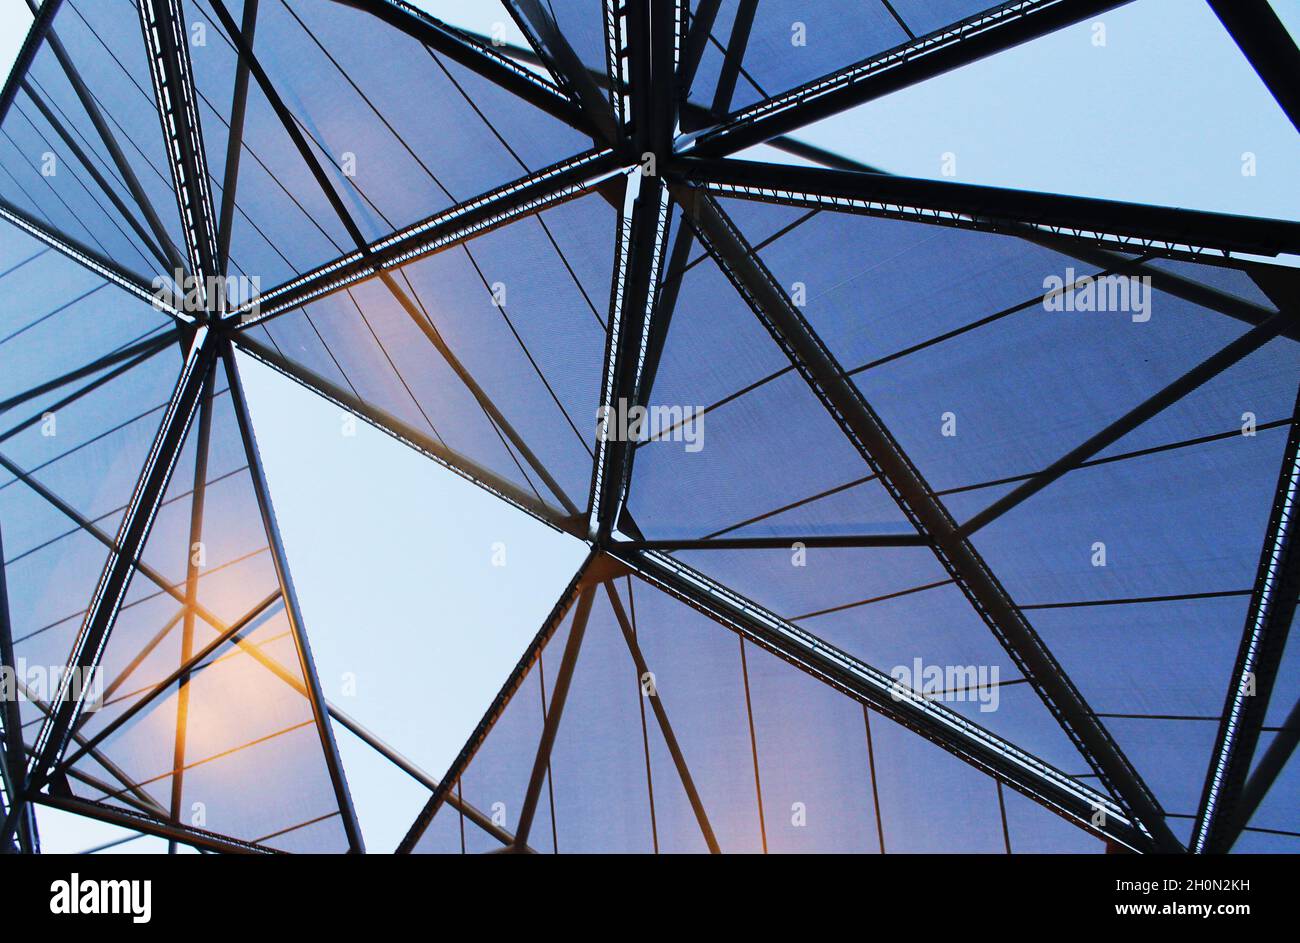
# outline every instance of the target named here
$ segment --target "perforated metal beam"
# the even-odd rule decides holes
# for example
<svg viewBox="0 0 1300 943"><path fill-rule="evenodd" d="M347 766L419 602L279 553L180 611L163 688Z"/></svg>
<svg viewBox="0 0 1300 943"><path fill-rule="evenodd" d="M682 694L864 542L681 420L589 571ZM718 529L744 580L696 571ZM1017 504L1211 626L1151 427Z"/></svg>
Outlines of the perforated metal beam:
<svg viewBox="0 0 1300 943"><path fill-rule="evenodd" d="M672 189L674 199L684 208L710 252L862 455L918 530L932 539L936 555L1102 780L1124 802L1161 851L1184 851L1170 830L1153 795L990 570L864 398L718 206L707 195L676 184Z"/></svg>
<svg viewBox="0 0 1300 943"><path fill-rule="evenodd" d="M979 769L994 776L1082 828L1134 851L1150 851L1158 849L1107 796L1073 779L935 701L898 686L896 680L726 588L696 570L665 554L634 550L628 543L614 542L608 552L647 581L752 642L927 739Z"/></svg>
<svg viewBox="0 0 1300 943"><path fill-rule="evenodd" d="M1213 262L1229 255L1263 256L1300 255L1300 223L1295 222L934 180L830 169L787 166L731 159L716 160L681 158L670 167L670 174L721 195L947 225L1019 235L1025 226L1095 244L1108 244L1131 250Z"/></svg>

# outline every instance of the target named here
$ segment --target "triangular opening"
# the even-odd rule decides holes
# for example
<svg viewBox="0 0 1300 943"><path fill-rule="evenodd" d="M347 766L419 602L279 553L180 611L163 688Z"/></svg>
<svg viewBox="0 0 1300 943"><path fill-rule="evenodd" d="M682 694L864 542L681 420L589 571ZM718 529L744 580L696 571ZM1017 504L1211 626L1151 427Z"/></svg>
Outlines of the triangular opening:
<svg viewBox="0 0 1300 943"><path fill-rule="evenodd" d="M241 365L280 522L326 699L434 779L446 770L554 602L556 586L564 586L586 552L582 543L537 521L257 362L241 357ZM398 807L377 795L372 803L354 787L362 828L375 849L392 850L417 812ZM365 784L388 774L374 771L393 764L359 741L350 752L366 766L348 776ZM327 534L347 534L357 553L339 554ZM303 477L304 462L315 471Z"/></svg>
<svg viewBox="0 0 1300 943"><path fill-rule="evenodd" d="M1207 4L1155 0L1127 5L804 127L792 136L869 165L903 175L1266 217L1300 219L1300 202L1294 172L1300 153L1296 130Z"/></svg>
<svg viewBox="0 0 1300 943"><path fill-rule="evenodd" d="M540 501L567 513L584 508L590 485L616 219L612 208L594 192L401 267L388 282L376 277L249 328L245 335L292 364L325 378L378 414L394 416L443 448L487 468Z"/></svg>

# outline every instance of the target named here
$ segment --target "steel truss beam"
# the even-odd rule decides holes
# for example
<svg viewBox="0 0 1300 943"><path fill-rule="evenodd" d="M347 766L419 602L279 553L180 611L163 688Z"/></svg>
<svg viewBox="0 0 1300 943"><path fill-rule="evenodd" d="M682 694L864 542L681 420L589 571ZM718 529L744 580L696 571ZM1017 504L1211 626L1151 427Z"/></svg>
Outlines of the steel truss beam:
<svg viewBox="0 0 1300 943"><path fill-rule="evenodd" d="M593 552L585 559L547 617L458 755L398 847L397 853L411 853L444 802L449 801L451 793L482 744L537 661L542 651L557 631L582 592L604 575L605 566Z"/></svg>
<svg viewBox="0 0 1300 943"><path fill-rule="evenodd" d="M1300 255L1300 223L1090 198L842 170L774 165L752 161L680 158L671 165L670 176L699 186L720 195L1023 236L1023 227L1083 243L1204 262L1244 262L1240 257Z"/></svg>
<svg viewBox="0 0 1300 943"><path fill-rule="evenodd" d="M217 356L217 337L201 325L195 332L179 378L120 525L118 533L69 656L68 666L84 673L96 671L132 576L137 568L156 515L195 412L206 377ZM71 692L75 673L67 671L53 700L55 712L43 726L35 744L37 756L28 770L28 789L34 792L44 785L64 754L74 725L84 706L86 691Z"/></svg>
<svg viewBox="0 0 1300 943"><path fill-rule="evenodd" d="M240 330L374 276L378 271L402 265L469 240L501 226L585 194L621 169L621 160L610 150L595 150L548 167L441 212L369 244L361 251L350 252L293 280L261 294L254 305L246 304L235 312L241 319Z"/></svg>
<svg viewBox="0 0 1300 943"><path fill-rule="evenodd" d="M1263 796L1257 785L1270 781L1251 778L1255 787L1247 800L1246 785L1300 595L1300 451L1300 401L1299 397L1288 436L1241 643L1231 676L1214 751L1207 772L1191 845L1194 852L1227 853Z"/></svg>
<svg viewBox="0 0 1300 943"><path fill-rule="evenodd" d="M1142 275L1150 278L1154 289L1253 325L1258 325L1273 315L1273 310L1245 300L1176 274L1168 269L1151 266L1143 258L1131 259L1122 254L1082 243L1068 235L1063 237L1028 225L1021 225L1013 231L1017 237L1052 250L1061 252L1093 265L1100 270ZM778 137L766 142L771 146L830 169L873 174L887 174L887 172L813 145L785 137ZM1288 325L1282 334L1300 341L1300 324Z"/></svg>
<svg viewBox="0 0 1300 943"><path fill-rule="evenodd" d="M668 214L667 192L660 177L635 172L627 179L631 208L622 215L615 278L613 283L601 402L602 418L593 467L590 502L591 514L588 536L598 547L606 543L619 524L631 474L633 442L616 440L607 435L611 417L617 414L621 403L639 402L644 393L641 382L646 339L662 257Z"/></svg>
<svg viewBox="0 0 1300 943"><path fill-rule="evenodd" d="M662 553L634 551L627 543L614 542L607 552L653 585L784 660L913 731L1090 832L1134 850L1147 852L1157 847L1109 797L1081 783L968 720L937 701L898 685L896 680L711 580L707 576Z"/></svg>
<svg viewBox="0 0 1300 943"><path fill-rule="evenodd" d="M180 219L184 230L190 270L199 279L201 292L207 312L218 312L226 306L226 296L216 299L206 297L208 278L219 274L216 221L209 185L208 171L189 55L187 25L178 0L140 0L138 6L145 47L148 51L156 105L167 150Z"/></svg>
<svg viewBox="0 0 1300 943"><path fill-rule="evenodd" d="M1244 54L1296 129L1300 130L1300 66L1300 51L1268 0L1207 0L1208 4Z"/></svg>
<svg viewBox="0 0 1300 943"><path fill-rule="evenodd" d="M54 232L13 204L0 197L0 216L51 248L95 273L181 323L194 323L192 316L163 303L155 294L153 289L136 274L122 267L96 250L68 236Z"/></svg>
<svg viewBox="0 0 1300 943"><path fill-rule="evenodd" d="M406 3L395 0L335 0L340 3L365 11L429 47L526 101L568 125L589 134L594 130L586 113L556 88L535 74L521 67L489 46L477 43L461 31L453 29L434 17Z"/></svg>
<svg viewBox="0 0 1300 943"><path fill-rule="evenodd" d="M711 156L733 153L837 113L1118 7L1129 0L1017 0L904 44L797 88L750 106L694 137L694 152Z"/></svg>
<svg viewBox="0 0 1300 943"><path fill-rule="evenodd" d="M602 418L593 467L590 497L591 519L588 536L600 547L620 525L635 532L635 526L623 512L634 456L634 441L613 441L608 437L609 419L625 403L645 404L650 393L645 370L648 342L657 329L655 314L669 213L668 198L657 165L669 155L675 119L674 79L678 37L678 8L674 0L635 0L624 5L630 104L629 143L633 153L653 161L628 178L617 249L615 277L612 288L602 396Z"/></svg>
<svg viewBox="0 0 1300 943"><path fill-rule="evenodd" d="M736 287L920 533L930 536L937 557L1102 780L1126 805L1160 851L1182 851L1154 797L1042 641L872 409L717 204L706 195L675 184L672 194L695 226L698 235Z"/></svg>

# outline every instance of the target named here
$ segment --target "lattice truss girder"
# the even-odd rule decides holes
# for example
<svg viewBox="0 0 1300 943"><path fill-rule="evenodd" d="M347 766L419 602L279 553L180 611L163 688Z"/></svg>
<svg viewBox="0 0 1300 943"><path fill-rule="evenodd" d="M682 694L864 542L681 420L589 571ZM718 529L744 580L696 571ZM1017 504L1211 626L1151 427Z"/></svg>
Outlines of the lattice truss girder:
<svg viewBox="0 0 1300 943"><path fill-rule="evenodd" d="M606 0L593 39L546 3L505 0L503 8L531 45L523 50L452 27L400 1L341 1L426 53L513 158L518 173L452 189L426 163L292 4L139 0L139 71L116 63L158 116L161 159L154 164L111 107L101 70L78 58L84 33L109 48L73 0L46 0L0 100L0 122L16 115L60 152L118 234L111 236L42 207L65 199L52 184L36 201L11 169L0 216L128 299L149 300L166 324L9 395L0 410L76 405L133 370L158 369L171 389L118 512L95 518L4 452L4 442L32 428L41 412L0 432L0 460L9 474L107 554L72 642L68 669L103 669L129 631L134 588L148 583L180 609L110 683L111 696L175 627L179 657L108 716L91 711L70 670L31 720L4 705L4 843L35 851L34 801L211 851L271 851L329 831L338 851L364 849L331 725L341 724L432 792L401 850L416 849L440 810L448 806L504 850L530 850L591 612L610 613L639 680L653 671L631 606L633 577L741 637L740 652L763 650L863 705L869 745L873 712L911 730L995 780L1006 832L1004 784L1114 846L1142 851L1183 851L1156 796L978 549L973 536L1068 474L1106 461L1105 450L1276 339L1298 340L1292 270L1272 263L1300 252L1298 223L893 176L784 137L808 124L1122 5L1114 0L1018 0L922 33L890 8L902 40L846 67L745 104L738 96L759 11L752 1ZM977 511L959 521L852 377L861 369L843 362L763 260L767 243L748 240L735 213L753 203L1009 237L1114 274L1146 276L1159 291L1250 328L1203 359ZM719 270L788 361L775 375L796 374L907 521L900 533L662 540L633 515L635 444L599 437L583 442L591 467L586 505L534 428L511 419L455 336L431 314L420 269L537 222L579 283L546 219L592 201L617 214L609 306L587 303L601 330L600 406L649 405L687 273L703 259ZM588 541L592 551L447 775L436 781L324 698L316 677L239 381L235 349L250 354L552 527ZM900 691L888 674L686 562L685 551L791 547L910 548L932 555L1092 770L1072 775L934 699ZM1297 468L1296 413L1273 421L1289 429L1249 606L1189 844L1192 851L1230 850L1294 750L1294 716L1270 730L1265 719L1295 607L1297 564L1292 537ZM202 719L201 684L235 661L293 693L311 748L284 761L318 763L321 814L242 834L185 820L188 717ZM385 356L420 414L363 394L336 355L314 362L282 350L271 332L317 306L378 296L428 351L513 468L448 443L387 351ZM337 167L312 116L275 68L287 13L380 122L442 193L431 213L401 218ZM235 443L269 591L235 612L205 605L202 565L191 557L177 579L149 556L169 507L187 508L185 549L203 545L210 455ZM462 793L462 778L553 639L566 638L518 813L507 828ZM1293 123L1300 121L1289 76L1300 59L1267 3L1210 4ZM281 188L334 249L292 262L238 195L275 175L249 141L293 161L305 189ZM726 851L670 716L671 699L652 695L641 713L648 775L651 734L662 739L705 848ZM490 94L521 101L584 145L525 161L486 116ZM175 703L172 754L153 780L119 766L104 745L145 725ZM240 273L252 229L289 270L250 296L211 285ZM228 71L220 103L190 45L200 26L225 50ZM1192 276L1186 262L1252 276L1268 303L1250 301ZM791 151L821 167L794 167L733 156L756 143ZM5 584L0 579L3 662L16 664ZM155 271L198 288L159 301ZM512 332L556 406L565 407L508 317ZM258 636L274 619L283 626L276 652ZM709 61L713 85L695 87ZM1254 766L1264 730L1274 736Z"/></svg>

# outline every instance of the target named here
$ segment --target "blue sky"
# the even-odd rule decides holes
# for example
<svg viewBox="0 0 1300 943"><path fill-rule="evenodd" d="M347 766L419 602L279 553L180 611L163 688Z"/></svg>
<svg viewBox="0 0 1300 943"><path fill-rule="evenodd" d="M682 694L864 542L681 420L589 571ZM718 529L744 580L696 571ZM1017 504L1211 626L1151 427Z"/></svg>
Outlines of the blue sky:
<svg viewBox="0 0 1300 943"><path fill-rule="evenodd" d="M586 552L582 545L533 521L369 426L358 424L355 436L344 435L340 410L247 357L241 364L278 517L325 694L433 775L440 777ZM1095 47L1088 22L820 123L799 136L895 172L938 177L945 153L956 155L957 180L1300 219L1300 139L1206 6L1197 0L1139 0L1104 17L1107 45ZM428 793L341 728L336 732L370 851L391 850ZM126 833L118 829L41 810L42 840L48 851L75 851ZM419 5L483 34L504 23L508 40L519 35L495 2L432 0ZM31 19L22 0L0 0L0 65L7 70ZM1275 0L1292 33L1300 32L1300 0ZM162 850L161 841L141 838L122 850ZM1242 176L1242 153L1256 154L1257 175ZM505 546L506 566L493 566L494 544Z"/></svg>

